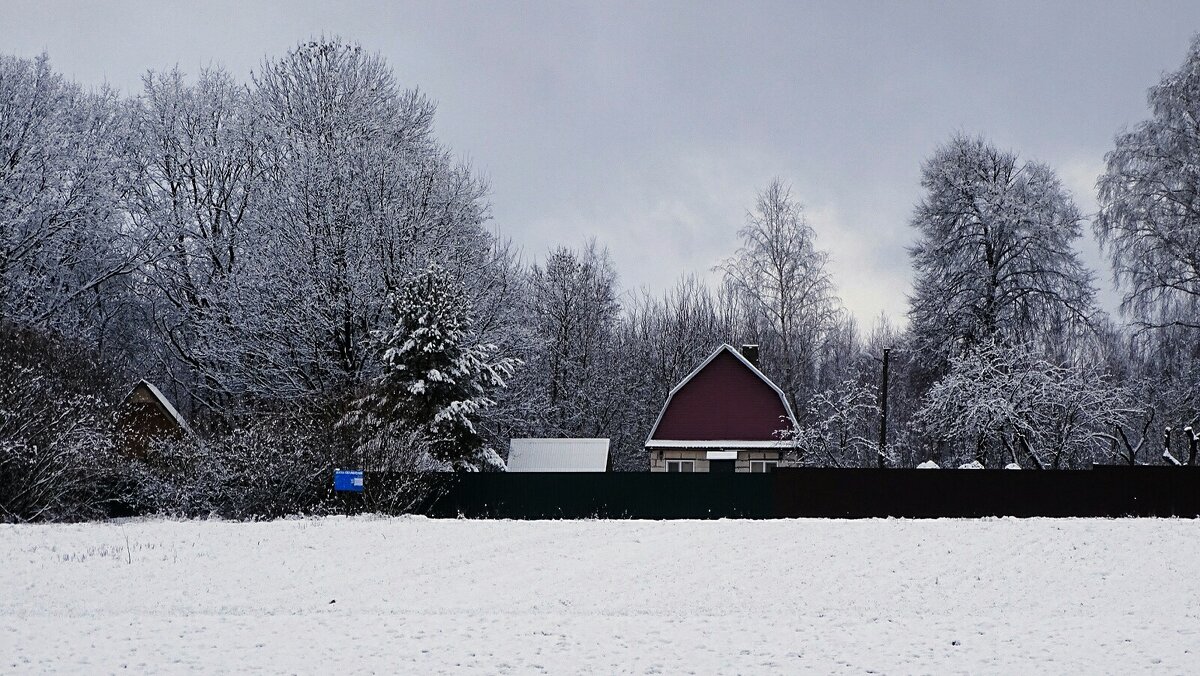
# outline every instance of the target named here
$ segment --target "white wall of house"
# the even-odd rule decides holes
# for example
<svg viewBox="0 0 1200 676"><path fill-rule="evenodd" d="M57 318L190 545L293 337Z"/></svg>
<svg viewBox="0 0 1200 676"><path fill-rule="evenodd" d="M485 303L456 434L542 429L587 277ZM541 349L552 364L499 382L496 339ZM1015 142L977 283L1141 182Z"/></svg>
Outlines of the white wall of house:
<svg viewBox="0 0 1200 676"><path fill-rule="evenodd" d="M658 449L650 448L648 452L651 472L666 472L671 469L669 465L673 462L692 462L691 472L709 472L712 449ZM762 462L778 462L780 455L779 451L758 449L749 450L743 449L723 449L723 451L736 453L735 471L739 473L749 473L753 470L759 471L763 470Z"/></svg>

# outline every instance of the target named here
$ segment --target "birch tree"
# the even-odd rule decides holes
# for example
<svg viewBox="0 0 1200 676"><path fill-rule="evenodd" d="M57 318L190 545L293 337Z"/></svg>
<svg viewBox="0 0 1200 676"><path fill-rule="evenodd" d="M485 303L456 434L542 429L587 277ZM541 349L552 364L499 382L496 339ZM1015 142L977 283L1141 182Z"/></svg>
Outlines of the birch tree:
<svg viewBox="0 0 1200 676"><path fill-rule="evenodd" d="M799 392L814 385L819 364L818 354L827 335L839 317L840 307L828 269L828 254L816 248L815 232L805 217L802 205L792 197L790 188L776 178L758 196L755 208L747 214L746 223L739 232L742 243L736 254L721 265L726 282L743 300L743 306L761 339L764 361L794 405Z"/></svg>
<svg viewBox="0 0 1200 676"><path fill-rule="evenodd" d="M1105 156L1106 167L1098 182L1100 210L1093 227L1110 257L1114 277L1123 291L1122 310L1143 328L1185 327L1195 336L1200 329L1200 122L1200 36L1195 37L1182 67L1166 75L1147 92L1151 118L1116 136L1114 149Z"/></svg>

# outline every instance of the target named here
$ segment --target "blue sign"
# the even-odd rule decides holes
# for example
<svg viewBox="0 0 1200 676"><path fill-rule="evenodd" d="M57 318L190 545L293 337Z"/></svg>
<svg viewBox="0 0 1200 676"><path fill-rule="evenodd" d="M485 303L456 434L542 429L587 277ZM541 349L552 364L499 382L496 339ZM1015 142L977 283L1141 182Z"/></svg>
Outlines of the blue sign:
<svg viewBox="0 0 1200 676"><path fill-rule="evenodd" d="M364 492L364 479L362 471L344 470L335 470L334 483L334 487L335 491L348 492Z"/></svg>

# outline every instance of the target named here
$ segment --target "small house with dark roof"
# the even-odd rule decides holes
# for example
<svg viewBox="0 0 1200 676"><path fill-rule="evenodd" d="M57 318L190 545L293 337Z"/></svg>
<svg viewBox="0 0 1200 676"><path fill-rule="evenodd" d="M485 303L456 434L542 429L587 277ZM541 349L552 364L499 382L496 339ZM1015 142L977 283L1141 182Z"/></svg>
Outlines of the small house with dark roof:
<svg viewBox="0 0 1200 676"><path fill-rule="evenodd" d="M786 432L796 429L796 421L785 393L756 367L757 346L745 346L743 353L724 343L672 389L646 441L651 471L666 472L767 472L775 467L784 451L793 445Z"/></svg>
<svg viewBox="0 0 1200 676"><path fill-rule="evenodd" d="M150 382L143 380L134 386L121 405L118 418L118 426L122 433L124 449L130 454L139 457L144 457L151 444L156 441L187 438L195 436L187 422L162 392Z"/></svg>

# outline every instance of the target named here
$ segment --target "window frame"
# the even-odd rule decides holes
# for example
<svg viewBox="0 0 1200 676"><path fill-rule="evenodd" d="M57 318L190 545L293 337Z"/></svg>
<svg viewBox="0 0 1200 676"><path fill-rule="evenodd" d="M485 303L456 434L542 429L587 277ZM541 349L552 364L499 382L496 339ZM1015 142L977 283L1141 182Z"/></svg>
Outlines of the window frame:
<svg viewBox="0 0 1200 676"><path fill-rule="evenodd" d="M769 473L774 471L778 466L778 460L756 459L749 460L749 473ZM755 465L759 465L762 469L755 471Z"/></svg>
<svg viewBox="0 0 1200 676"><path fill-rule="evenodd" d="M666 472L671 473L696 473L695 466L697 462L693 459L669 459L665 461ZM686 471L681 468L686 463L690 465L690 469ZM678 465L680 469L671 470L672 464Z"/></svg>

